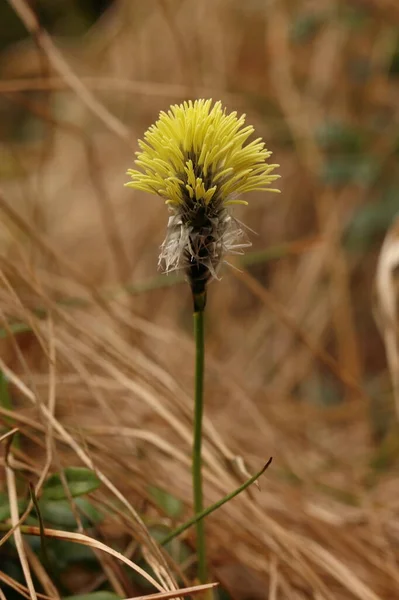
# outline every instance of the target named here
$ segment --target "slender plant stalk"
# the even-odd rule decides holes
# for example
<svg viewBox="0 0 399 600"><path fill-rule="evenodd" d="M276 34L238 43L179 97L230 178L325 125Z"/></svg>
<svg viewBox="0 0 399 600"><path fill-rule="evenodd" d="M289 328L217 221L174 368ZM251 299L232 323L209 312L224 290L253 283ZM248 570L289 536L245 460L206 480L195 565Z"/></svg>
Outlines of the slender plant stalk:
<svg viewBox="0 0 399 600"><path fill-rule="evenodd" d="M203 509L202 468L202 431L203 409L204 355L204 322L205 294L197 294L193 293L194 305L194 335L196 351L195 362L195 386L194 409L194 420L192 466L194 509L196 515L202 514ZM197 543L198 575L199 583L206 583L207 577L205 531L203 519L196 522Z"/></svg>
<svg viewBox="0 0 399 600"><path fill-rule="evenodd" d="M190 519L168 534L161 542L162 545L165 545L195 524L206 517L242 492L255 482L266 470L272 462L272 458L270 458L266 464L255 474L232 492L222 498L218 501Z"/></svg>

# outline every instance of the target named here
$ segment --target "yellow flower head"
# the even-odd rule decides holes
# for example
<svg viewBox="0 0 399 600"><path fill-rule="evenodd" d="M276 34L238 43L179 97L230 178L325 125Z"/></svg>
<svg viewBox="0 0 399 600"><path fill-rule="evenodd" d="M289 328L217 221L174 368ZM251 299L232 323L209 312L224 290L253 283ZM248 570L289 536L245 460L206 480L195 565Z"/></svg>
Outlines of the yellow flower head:
<svg viewBox="0 0 399 600"><path fill-rule="evenodd" d="M144 136L144 141L139 141L140 151L135 162L141 170L129 169L130 181L127 186L161 196L170 207L173 216L169 220L168 233L161 252L160 261L165 262L167 271L179 268L193 271L204 279L214 276L223 256L228 252L240 251L248 242L243 242L244 233L227 210L232 204L248 204L240 198L243 193L256 190L276 191L267 186L280 176L272 173L277 165L266 163L271 154L259 137L250 143L244 144L254 131L253 126L245 126L245 114L238 118L236 112L227 114L220 101L212 105L212 100L201 100L172 106L167 113L161 112L158 121L148 129Z"/></svg>

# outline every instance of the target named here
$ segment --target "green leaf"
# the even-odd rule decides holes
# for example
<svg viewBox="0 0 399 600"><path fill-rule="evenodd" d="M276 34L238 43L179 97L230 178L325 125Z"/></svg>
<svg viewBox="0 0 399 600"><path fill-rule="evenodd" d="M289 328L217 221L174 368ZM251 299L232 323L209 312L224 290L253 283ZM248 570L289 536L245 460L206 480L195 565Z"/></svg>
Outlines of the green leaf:
<svg viewBox="0 0 399 600"><path fill-rule="evenodd" d="M0 373L0 406L8 410L13 410L13 403L9 388L9 383L7 378L1 370ZM13 442L14 447L19 448L20 446L20 435L18 432L13 435ZM10 428L12 428L16 425L14 419L7 417L3 418L5 424ZM1 434L4 430L1 427Z"/></svg>
<svg viewBox="0 0 399 600"><path fill-rule="evenodd" d="M92 548L64 540L47 538L47 550L49 558L49 561L54 569L54 572L61 572L73 565L79 564L78 565L87 567L87 569L93 572L98 568L98 560ZM34 548L37 553L38 549L36 546ZM29 538L29 536L24 537Z"/></svg>
<svg viewBox="0 0 399 600"><path fill-rule="evenodd" d="M354 214L344 234L344 245L350 250L365 250L375 241L384 235L398 212L399 187L392 187L384 192L375 202L362 205Z"/></svg>
<svg viewBox="0 0 399 600"><path fill-rule="evenodd" d="M315 484L317 488L329 496L340 501L342 503L351 506L359 506L360 503L357 495L348 490L342 489L320 482Z"/></svg>
<svg viewBox="0 0 399 600"><path fill-rule="evenodd" d="M6 377L2 371L0 371L0 406L9 410L13 409L11 397L9 391L9 386L8 381Z"/></svg>
<svg viewBox="0 0 399 600"><path fill-rule="evenodd" d="M379 173L379 165L377 160L370 156L365 156L342 155L340 156L331 158L325 165L321 175L324 183L330 185L344 185L350 183L355 183L367 187L371 185L376 179Z"/></svg>
<svg viewBox="0 0 399 600"><path fill-rule="evenodd" d="M330 150L338 149L345 152L358 152L362 147L365 141L365 135L363 131L359 131L351 125L343 122L328 120L321 124L316 131L316 140L323 149Z"/></svg>
<svg viewBox="0 0 399 600"><path fill-rule="evenodd" d="M322 26L324 19L322 15L310 12L308 13L303 13L295 17L292 23L290 31L290 38L293 43L305 43L314 38Z"/></svg>
<svg viewBox="0 0 399 600"><path fill-rule="evenodd" d="M48 500L45 498L40 498L39 503L40 513L43 521L66 528L77 528L77 524L74 513L68 500ZM87 527L91 524L99 523L104 518L101 514L86 498L76 498L75 502L77 511L81 517L83 525Z"/></svg>
<svg viewBox="0 0 399 600"><path fill-rule="evenodd" d="M183 509L183 504L181 500L172 495L166 491L154 486L149 486L149 493L156 503L163 511L166 515L170 517L175 519L181 516Z"/></svg>
<svg viewBox="0 0 399 600"><path fill-rule="evenodd" d="M375 452L370 461L370 467L377 472L382 472L387 471L393 467L399 460L399 429L396 425L383 441L380 446Z"/></svg>
<svg viewBox="0 0 399 600"><path fill-rule="evenodd" d="M100 485L100 480L94 472L84 467L68 467L64 469L64 473L71 496L74 497L80 496L91 492L97 489ZM62 482L59 474L54 474L48 478L43 487L42 499L53 500L67 499Z"/></svg>
<svg viewBox="0 0 399 600"><path fill-rule="evenodd" d="M391 62L388 73L390 77L397 78L399 75L399 37L398 33L396 33L396 37L394 50L392 55Z"/></svg>
<svg viewBox="0 0 399 600"><path fill-rule="evenodd" d="M24 323L15 323L13 324L9 324L8 330L11 332L14 334L22 333L26 332L31 331L31 327L28 325ZM9 333L7 329L3 328L0 328L0 339L6 339L9 335Z"/></svg>
<svg viewBox="0 0 399 600"><path fill-rule="evenodd" d="M79 595L65 597L61 600L120 600L120 596L117 595L111 592L105 591L98 591L96 592Z"/></svg>
<svg viewBox="0 0 399 600"><path fill-rule="evenodd" d="M370 24L371 19L370 16L370 12L367 8L360 5L358 6L348 3L342 5L338 14L343 25L346 25L350 30L360 31Z"/></svg>
<svg viewBox="0 0 399 600"><path fill-rule="evenodd" d="M8 498L5 493L0 493L0 522L4 521L10 517L10 508Z"/></svg>

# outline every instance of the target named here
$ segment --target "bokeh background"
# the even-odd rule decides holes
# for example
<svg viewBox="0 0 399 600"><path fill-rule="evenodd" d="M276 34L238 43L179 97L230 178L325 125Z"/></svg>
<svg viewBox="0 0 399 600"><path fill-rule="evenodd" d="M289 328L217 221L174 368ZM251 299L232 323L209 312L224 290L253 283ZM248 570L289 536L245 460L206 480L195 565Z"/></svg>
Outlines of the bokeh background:
<svg viewBox="0 0 399 600"><path fill-rule="evenodd" d="M234 258L210 288L207 333L206 412L204 451L206 503L213 503L274 457L261 485L233 500L209 518L207 529L212 580L221 581L224 597L236 599L391 599L399 596L398 432L384 348L373 318L373 286L377 256L384 236L399 208L399 4L389 0L310 1L286 0L150 0L11 0L0 4L0 206L2 361L7 393L2 395L0 418L21 428L15 455L21 472L37 480L49 459L50 469L92 463L109 478L91 499L105 514L91 534L135 558L144 535L111 488L111 481L138 512L151 533L191 515L190 451L192 412L193 350L189 291L182 282L157 273L157 261L168 215L162 200L122 187L142 133L170 104L200 97L220 99L230 111L244 112L279 164L281 194L253 194L238 216L255 232L244 262ZM144 592L141 584L115 561L73 551L55 550L55 592L28 551L37 587L53 597L109 590L124 598ZM165 564L150 544L151 564L190 578L195 537L188 531L184 543L171 548L172 562ZM23 582L15 551L11 544L0 547L0 572ZM15 597L2 578L7 599Z"/></svg>

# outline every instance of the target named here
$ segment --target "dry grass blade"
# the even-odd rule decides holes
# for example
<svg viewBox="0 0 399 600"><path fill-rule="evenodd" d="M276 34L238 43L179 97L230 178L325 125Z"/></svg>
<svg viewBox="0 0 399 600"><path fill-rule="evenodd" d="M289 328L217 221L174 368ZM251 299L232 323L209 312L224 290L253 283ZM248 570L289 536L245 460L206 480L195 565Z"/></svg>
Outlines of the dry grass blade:
<svg viewBox="0 0 399 600"><path fill-rule="evenodd" d="M382 600L380 595L376 594L348 569L344 563L333 556L331 553L327 552L317 544L315 544L309 540L303 540L307 552L313 556L314 560L320 564L338 580L344 584L346 588L352 592L357 598L364 600Z"/></svg>
<svg viewBox="0 0 399 600"><path fill-rule="evenodd" d="M17 526L14 533L15 543L29 593L32 600L37 600L37 597L32 578L21 532L20 528L17 525L19 520L18 501L16 487L15 474L11 467L6 464L5 468L11 516L11 520L13 527Z"/></svg>
<svg viewBox="0 0 399 600"><path fill-rule="evenodd" d="M156 588L160 592L165 592L162 587L154 578L128 558L105 544L95 539L83 534L51 529L49 528L44 528L43 532L46 537L63 540L69 542L76 543L102 551L112 556L125 564L139 574ZM39 536L41 535L40 527L22 525L22 532L25 534ZM17 531L21 531L19 528Z"/></svg>
<svg viewBox="0 0 399 600"><path fill-rule="evenodd" d="M183 588L172 592L166 592L141 596L136 596L133 598L125 599L128 600L169 600L169 599L181 597L189 595L196 595L208 590L216 588L220 584L216 583L212 583L208 584L203 584L201 585Z"/></svg>
<svg viewBox="0 0 399 600"><path fill-rule="evenodd" d="M48 349L49 371L49 386L48 409L52 415L54 415L56 403L56 355L54 341L54 333L52 316L50 316L48 320L49 350ZM46 461L36 486L35 491L35 495L38 496L42 486L49 472L53 458L53 430L51 422L49 420L47 424L46 441Z"/></svg>
<svg viewBox="0 0 399 600"><path fill-rule="evenodd" d="M248 273L244 271L235 271L234 276L241 281L257 296L263 301L268 308L276 314L281 322L294 332L295 334L318 360L320 360L345 386L354 391L360 396L364 397L365 393L363 391L349 374L341 368L334 358L313 342L305 331L298 325L292 317L273 297L257 280Z"/></svg>
<svg viewBox="0 0 399 600"><path fill-rule="evenodd" d="M376 320L382 334L385 346L387 359L393 390L397 418L399 419L399 217L386 236L379 256L375 278L376 300L375 312Z"/></svg>
<svg viewBox="0 0 399 600"><path fill-rule="evenodd" d="M11 430L0 436L0 443L4 441L13 436L19 431L18 428L15 428Z"/></svg>
<svg viewBox="0 0 399 600"><path fill-rule="evenodd" d="M2 571L0 571L0 582L2 582L15 591L23 597L29 599L30 598L29 591L26 587ZM38 593L37 595L38 599L43 600L53 600L53 598L44 594ZM1 592L1 587L0 590Z"/></svg>
<svg viewBox="0 0 399 600"><path fill-rule="evenodd" d="M88 456L79 446L54 417L46 406L40 403L39 407L45 416L55 429L75 451L82 460L90 469L95 470L100 479L128 509L130 513L134 516L135 520L141 523L139 516L127 500L103 474L99 470L95 468L91 460ZM157 581L148 575L139 567L124 557L107 546L86 536L82 536L79 540L81 544L91 545L112 555L124 562L141 574L160 591L164 591ZM13 382L32 402L36 403L36 398L32 391L27 388L19 378L6 366L4 362L0 358L0 363L4 373L8 375ZM54 537L63 537L63 532L55 531ZM170 584L176 587L172 578L169 579ZM155 542L151 540L153 547ZM77 533L73 538L76 539Z"/></svg>
<svg viewBox="0 0 399 600"><path fill-rule="evenodd" d="M268 592L269 594L269 600L277 600L278 588L279 584L278 563L277 559L274 556L271 560L270 571L270 583Z"/></svg>

